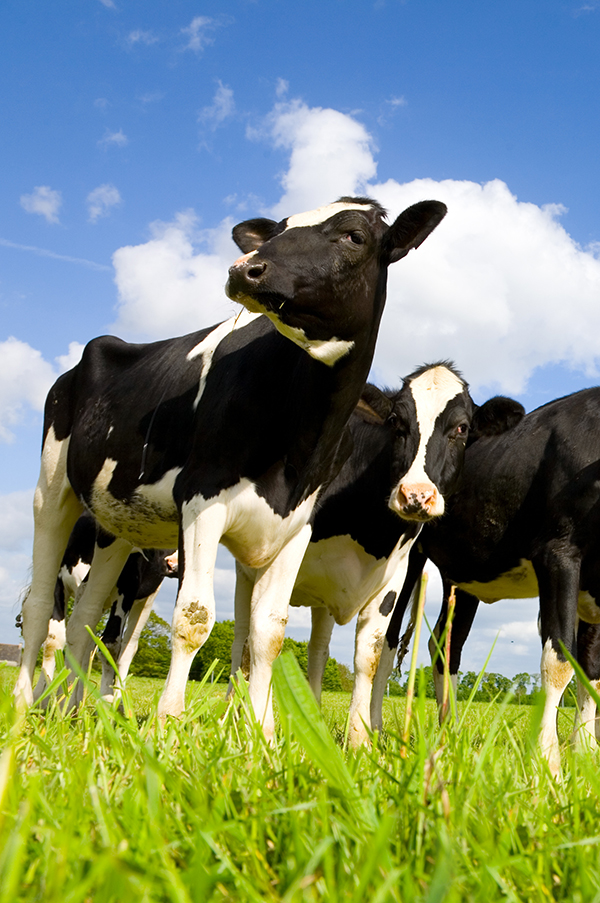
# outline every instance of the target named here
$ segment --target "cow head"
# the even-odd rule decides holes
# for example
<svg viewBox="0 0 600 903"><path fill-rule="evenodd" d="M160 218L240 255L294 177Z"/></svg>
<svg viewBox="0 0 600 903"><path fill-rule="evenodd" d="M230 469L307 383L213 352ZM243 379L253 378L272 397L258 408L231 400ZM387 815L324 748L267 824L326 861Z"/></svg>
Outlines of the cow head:
<svg viewBox="0 0 600 903"><path fill-rule="evenodd" d="M389 508L402 518L411 521L424 522L444 514L446 497L456 490L461 475L465 450L471 430L477 437L501 433L516 424L522 415L523 408L511 399L493 398L478 408L472 401L466 383L455 369L446 362L421 368L405 379L402 389L395 394L385 393L370 384L365 387L358 409L364 418L383 424L390 430L390 441L392 445Z"/></svg>
<svg viewBox="0 0 600 903"><path fill-rule="evenodd" d="M343 198L333 204L287 218L278 223L267 219L254 219L239 224L233 230L233 238L244 254L230 268L226 290L229 297L255 312L266 313L280 332L305 350L314 358L330 366L351 352L364 330L372 337L376 332L385 299L387 267L421 244L446 214L446 205L436 201L423 201L405 210L390 227L384 222L385 210L374 201L364 198Z"/></svg>

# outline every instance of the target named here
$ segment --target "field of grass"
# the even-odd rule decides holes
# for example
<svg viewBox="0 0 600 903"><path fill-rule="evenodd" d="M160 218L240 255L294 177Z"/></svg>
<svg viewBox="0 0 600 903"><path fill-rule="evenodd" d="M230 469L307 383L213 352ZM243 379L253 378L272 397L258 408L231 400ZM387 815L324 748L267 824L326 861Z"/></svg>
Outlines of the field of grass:
<svg viewBox="0 0 600 903"><path fill-rule="evenodd" d="M87 903L250 901L324 901L384 903L388 901L568 901L572 903L600 901L599 766L597 752L572 757L566 743L574 710L559 714L564 745L562 782L551 780L534 747L540 712L532 708L497 703L459 708L460 729L438 729L433 703L417 699L409 749L400 742L405 700L386 699L386 727L383 739L357 754L343 750L348 695L326 693L321 716L294 659L279 659L274 679L280 726L276 743L269 748L249 714L243 686L233 707L226 707L222 685L191 685L186 716L161 728L154 717L161 682L131 678L124 715L90 698L77 717L65 717L55 710L16 717L9 697L16 671L0 666L0 902Z"/></svg>

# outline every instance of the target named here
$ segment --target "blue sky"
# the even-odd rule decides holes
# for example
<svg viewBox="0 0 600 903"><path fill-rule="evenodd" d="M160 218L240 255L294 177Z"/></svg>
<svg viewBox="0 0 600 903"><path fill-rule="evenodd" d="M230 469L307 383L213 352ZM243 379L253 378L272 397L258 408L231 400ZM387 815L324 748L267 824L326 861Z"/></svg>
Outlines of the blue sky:
<svg viewBox="0 0 600 903"><path fill-rule="evenodd" d="M518 396L528 408L598 381L600 350L600 238L598 158L600 111L600 3L579 0L488 3L396 0L285 3L275 0L213 4L119 0L5 0L0 9L2 94L0 102L0 462L0 640L19 640L12 626L31 553L31 496L37 477L43 399L54 378L77 360L82 343L109 331L135 341L174 335L216 322L233 312L223 293L227 267L237 255L229 236L232 224L257 214L284 216L328 202L343 193L369 193L395 215L413 201L432 196L448 203L449 216L422 248L392 269L386 314L373 370L375 380L392 385L423 361L449 356L462 369L478 402L499 390ZM500 629L491 667L507 674L538 670L539 642L535 630L536 603L502 602L482 613L465 652L463 668L479 667ZM221 556L217 584L220 617L231 613L232 576L228 558ZM351 627L334 633L334 655L349 662L352 654ZM306 636L303 613L291 616L295 636ZM434 579L427 604L433 618L438 604ZM159 611L169 618L173 593L162 597Z"/></svg>

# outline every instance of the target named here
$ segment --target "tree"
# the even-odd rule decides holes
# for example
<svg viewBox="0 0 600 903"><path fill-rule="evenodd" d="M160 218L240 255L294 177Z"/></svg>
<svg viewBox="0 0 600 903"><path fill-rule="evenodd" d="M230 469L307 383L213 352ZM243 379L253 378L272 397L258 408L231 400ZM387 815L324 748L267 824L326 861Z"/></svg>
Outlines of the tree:
<svg viewBox="0 0 600 903"><path fill-rule="evenodd" d="M201 680L216 658L218 662L215 671L215 675L219 675L218 682L228 682L231 671L231 652L234 636L234 620L229 620L215 623L210 635L195 657L190 672L190 680Z"/></svg>
<svg viewBox="0 0 600 903"><path fill-rule="evenodd" d="M140 637L137 653L132 662L129 673L140 676L162 678L167 676L170 664L170 625L158 616L155 612L151 612L149 619Z"/></svg>

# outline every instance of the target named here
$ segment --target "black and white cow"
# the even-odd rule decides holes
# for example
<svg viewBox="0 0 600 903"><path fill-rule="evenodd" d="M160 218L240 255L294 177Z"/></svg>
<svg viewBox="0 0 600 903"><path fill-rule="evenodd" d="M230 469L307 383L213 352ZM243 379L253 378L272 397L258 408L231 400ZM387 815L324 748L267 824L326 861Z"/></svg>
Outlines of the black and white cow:
<svg viewBox="0 0 600 903"><path fill-rule="evenodd" d="M424 366L406 378L401 390L384 392L368 385L350 422L354 449L334 480L319 497L312 536L299 571L290 603L312 608L312 628L308 651L308 679L318 700L334 623L345 624L358 614L355 639L354 682L349 721L349 741L354 747L367 740L369 728L381 730L383 696L394 662L394 653L383 645L390 614L405 577L409 551L423 524L444 514L446 498L455 490L461 473L465 447L471 425L475 433L501 429L495 411L503 413L506 399L494 398L476 410L465 382L448 363ZM254 571L238 563L232 674L243 664L245 640L248 634Z"/></svg>
<svg viewBox="0 0 600 903"><path fill-rule="evenodd" d="M222 541L243 565L256 569L250 629L250 699L268 737L274 732L270 690L271 665L283 642L289 597L311 533L313 512L320 489L334 478L352 449L347 423L363 389L371 363L385 299L388 266L419 246L445 216L445 205L431 200L411 206L388 227L381 206L367 198L344 198L334 204L276 222L260 218L236 225L232 235L244 254L230 269L226 293L248 310L235 319L187 336L146 345L131 345L109 336L88 343L80 363L56 382L46 401L41 473L34 499L35 524L32 589L23 607L24 653L15 695L26 703L32 701L31 678L36 654L46 636L54 585L68 536L84 504L115 540L96 551L85 591L67 626L68 653L83 662L90 644L83 625L97 623L102 604L132 548L168 548L179 543L180 586L173 619L171 668L159 705L160 717L183 711L186 680L194 656L209 634L215 619L213 573L218 542Z"/></svg>
<svg viewBox="0 0 600 903"><path fill-rule="evenodd" d="M126 678L142 632L145 626L164 577L177 577L177 556L170 551L148 550L144 552L133 552L128 558L116 582L103 603L103 611L110 611L101 639L117 665L121 685ZM49 623L48 634L44 643L41 674L34 692L34 700L39 698L55 674L55 652L64 649L66 642L66 617L68 599L73 598L76 604L93 559L99 528L92 516L86 512L78 519L69 538L55 587L53 612ZM120 694L120 687L115 687L116 676L114 670L103 658L101 694L107 701Z"/></svg>
<svg viewBox="0 0 600 903"><path fill-rule="evenodd" d="M408 579L388 630L388 644L397 645L399 626L411 585L428 557L438 566L447 585L457 585L457 604L452 633L450 672L457 675L462 647L471 626L479 601L491 603L504 598L527 598L539 596L542 648L541 673L546 699L539 744L554 774L561 768L556 725L556 708L574 672L562 652L561 643L580 663L590 680L599 687L598 625L600 613L600 388L590 388L554 401L524 416L510 432L496 437L478 439L466 452L462 486L450 501L446 516L434 525L425 527L412 553ZM587 733L593 734L593 716L589 699L577 717L575 742L583 742ZM440 636L445 624L445 605L435 631Z"/></svg>

